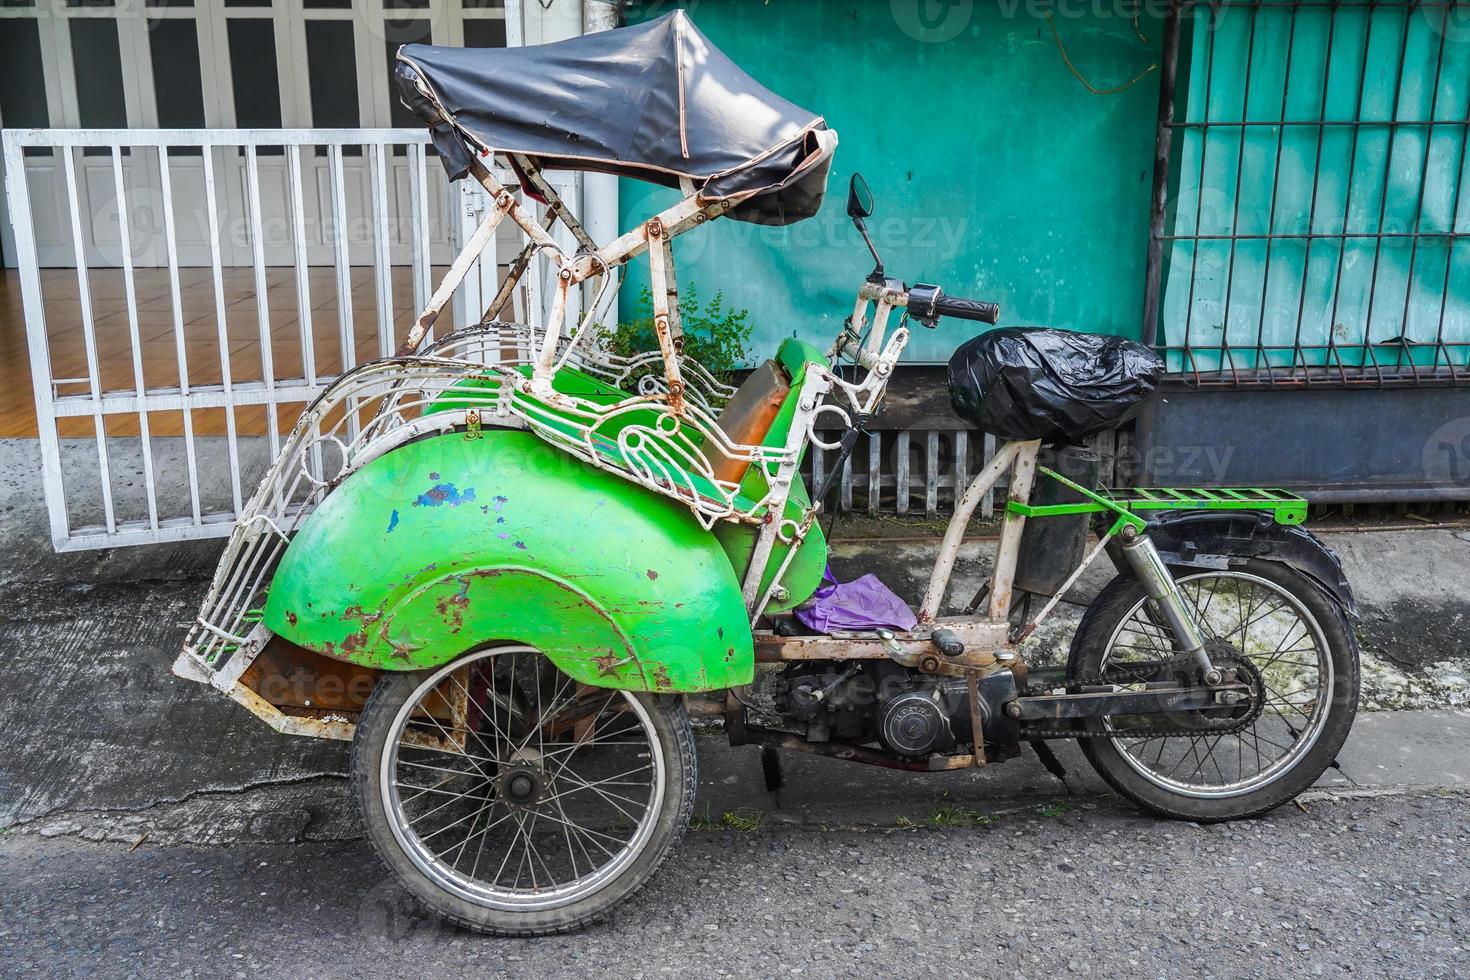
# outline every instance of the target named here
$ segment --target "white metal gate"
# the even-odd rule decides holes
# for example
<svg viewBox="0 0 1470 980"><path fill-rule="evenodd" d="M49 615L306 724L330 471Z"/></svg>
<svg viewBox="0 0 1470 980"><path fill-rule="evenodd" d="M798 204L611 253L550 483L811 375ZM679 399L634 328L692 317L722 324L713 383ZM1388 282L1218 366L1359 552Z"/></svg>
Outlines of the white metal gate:
<svg viewBox="0 0 1470 980"><path fill-rule="evenodd" d="M447 188L420 129L274 130L16 130L3 133L7 196L15 237L51 533L58 551L224 536L299 413L328 381L361 361L394 352L437 279L428 231L436 205L457 235L476 225L487 200L474 181ZM75 268L41 269L37 254L34 201L23 158L27 146L56 149ZM118 248L118 268L90 266L84 224L97 218L82 207L78 161L90 147L102 148L110 166ZM455 324L474 321L520 243L492 241L456 301ZM285 227L263 228L261 148L279 148L284 160ZM179 261L180 207L194 201L189 219L202 228L207 265L192 270ZM359 147L368 164L367 211L360 214L347 197L346 147ZM179 187L171 149L189 148L202 181L196 198ZM350 253L348 225L366 220L373 235L371 265ZM222 195L224 168L243 167L244 214ZM518 319L545 294L545 267L518 298ZM568 202L580 201L578 175L546 175ZM163 268L145 268L138 245L142 227L152 231L146 250L163 255ZM313 178L323 181L322 206L308 207L306 185ZM266 242L273 240L291 259L286 266L269 262ZM229 261L230 236L246 264ZM156 174L155 186L138 183L138 174Z"/></svg>
<svg viewBox="0 0 1470 980"><path fill-rule="evenodd" d="M0 49L28 70L23 92L0 93L3 128L365 128L415 125L390 82L396 45L413 42L458 46L520 46L524 34L521 1L369 0L338 4L296 0L241 4L230 0L191 0L183 4L133 1L118 3L0 3ZM74 259L66 208L67 190L60 155L37 148L24 161L31 174L37 256L42 266L69 266ZM112 160L102 153L85 153L74 164L78 199L96 222L82 224L92 268L118 264L116 222L111 217ZM260 197L269 230L290 215L286 158L272 147L259 159ZM237 214L246 211L245 162L243 155L216 163L217 195ZM205 229L180 213L173 253L181 266L206 266L209 260ZM177 194L202 193L201 159L185 151L174 155L171 178ZM371 159L349 148L344 192L349 201L369 194ZM327 158L305 154L304 206L309 214L326 191ZM150 229L140 228L132 238L135 265L163 267L168 257ZM156 188L160 179L149 155L123 159L124 180L130 188ZM268 264L292 264L292 243L268 233L265 245ZM350 229L352 261L371 262L373 240L360 229ZM250 253L228 234L221 244L223 264L250 264ZM16 263L4 206L0 202L0 246L6 265ZM331 262L331 244L308 241L308 260ZM439 254L452 248L440 224L431 224ZM529 24L536 38L547 15L536 6ZM403 175L402 156L389 156L390 168ZM406 250L407 241L393 240L393 249Z"/></svg>

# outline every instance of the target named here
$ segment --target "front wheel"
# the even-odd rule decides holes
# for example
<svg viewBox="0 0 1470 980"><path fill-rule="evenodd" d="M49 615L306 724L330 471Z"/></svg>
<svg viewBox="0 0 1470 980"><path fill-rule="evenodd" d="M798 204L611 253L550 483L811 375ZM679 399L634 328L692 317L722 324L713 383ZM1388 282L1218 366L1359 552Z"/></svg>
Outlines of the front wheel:
<svg viewBox="0 0 1470 980"><path fill-rule="evenodd" d="M434 671L384 675L361 713L352 748L351 795L367 837L391 874L428 908L465 927L499 935L542 935L572 930L599 918L650 881L687 828L695 793L696 763L691 729L681 699L594 688L576 683L533 648L515 647L478 651Z"/></svg>
<svg viewBox="0 0 1470 980"><path fill-rule="evenodd" d="M1282 563L1253 560L1227 570L1172 569L1180 590L1207 639L1206 647L1217 664L1234 662L1240 675L1249 678L1257 691L1254 704L1236 720L1194 716L1157 721L1141 731L1136 719L1101 718L1088 721L1080 746L1091 765L1118 793L1163 816L1206 822L1254 816L1281 805L1312 785L1333 761L1348 735L1356 710L1359 680L1357 649L1342 610L1311 580ZM1171 633L1135 578L1124 574L1108 585L1089 608L1072 643L1068 676L1077 682L1127 680L1129 664L1155 664L1175 659Z"/></svg>

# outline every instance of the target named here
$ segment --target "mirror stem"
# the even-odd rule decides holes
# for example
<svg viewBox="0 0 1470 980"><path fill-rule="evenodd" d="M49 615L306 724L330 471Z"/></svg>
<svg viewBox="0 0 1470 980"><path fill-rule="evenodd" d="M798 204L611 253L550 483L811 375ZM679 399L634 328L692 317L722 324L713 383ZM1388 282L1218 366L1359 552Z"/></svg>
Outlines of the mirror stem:
<svg viewBox="0 0 1470 980"><path fill-rule="evenodd" d="M879 276L883 276L883 263L866 229L864 220L854 215L853 219L855 226L860 233L867 247L875 261L875 274Z"/></svg>

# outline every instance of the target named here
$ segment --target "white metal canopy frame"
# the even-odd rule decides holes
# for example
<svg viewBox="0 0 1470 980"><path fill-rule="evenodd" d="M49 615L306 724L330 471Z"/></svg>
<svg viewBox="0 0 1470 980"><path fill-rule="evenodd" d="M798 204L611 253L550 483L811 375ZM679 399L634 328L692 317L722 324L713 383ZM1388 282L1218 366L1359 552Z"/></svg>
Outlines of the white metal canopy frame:
<svg viewBox="0 0 1470 980"><path fill-rule="evenodd" d="M849 424L852 414L872 412L909 337L905 326L885 338L888 316L906 297L880 285L864 285L852 321L828 354L833 360L847 355L863 369L859 380L847 381L822 364L808 363L787 437L778 447L735 443L715 423L718 410L734 392L684 352L671 239L728 211L732 201L705 202L693 194L606 245L597 248L531 159L511 157L529 192L548 202L541 221L479 160L471 171L494 205L454 261L395 355L361 365L330 384L304 412L251 499L244 505L177 670L195 679L211 683L261 714L266 705L237 681L271 636L259 622L261 600L277 561L303 517L349 474L394 448L422 435L489 426L527 429L560 450L686 505L704 527L724 519L761 526L742 591L753 622L779 587L779 574L763 592L759 587L777 541L799 545L816 517L815 504L793 517L784 517L805 445L836 448L813 434L819 417L826 428ZM593 328L616 270L647 250L653 278L652 303L659 350L624 359L601 349ZM524 234L527 242L479 321L432 340L433 328L484 245L508 217ZM545 325L507 323L500 318L535 255L546 255L556 270L556 286ZM639 374L638 390L608 403L557 391L553 379L568 366L618 387ZM742 495L742 485L716 476L719 460L762 467L767 490L758 500ZM555 222L566 224L581 247L570 255L550 233ZM575 313L570 298L585 282L597 296L584 313ZM290 728L301 721L270 711L268 720ZM864 343L857 345L874 302L878 309ZM826 402L835 390L842 402Z"/></svg>

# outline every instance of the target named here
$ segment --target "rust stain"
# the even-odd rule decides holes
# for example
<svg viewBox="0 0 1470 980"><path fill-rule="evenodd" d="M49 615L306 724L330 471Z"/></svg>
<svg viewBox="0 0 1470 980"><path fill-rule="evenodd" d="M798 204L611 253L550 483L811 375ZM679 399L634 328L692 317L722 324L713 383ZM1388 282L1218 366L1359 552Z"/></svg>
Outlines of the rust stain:
<svg viewBox="0 0 1470 980"><path fill-rule="evenodd" d="M648 569L646 573L648 579L652 581L658 579L658 573L652 569Z"/></svg>
<svg viewBox="0 0 1470 980"><path fill-rule="evenodd" d="M461 577L457 579L460 587L454 594L437 599L435 604L437 612L450 628L450 633L457 633L463 628L464 614L469 605L469 579Z"/></svg>
<svg viewBox="0 0 1470 980"><path fill-rule="evenodd" d="M366 612L360 604L353 604L344 609L340 618L344 622L357 621L365 625L370 625L379 621L382 617L381 610L370 613Z"/></svg>
<svg viewBox="0 0 1470 980"><path fill-rule="evenodd" d="M285 615L288 622L291 626L297 625L298 619L297 615L293 612L288 610Z"/></svg>
<svg viewBox="0 0 1470 980"><path fill-rule="evenodd" d="M653 675L655 689L660 690L668 690L673 687L673 683L668 674L667 669L664 665L660 664L654 668Z"/></svg>

